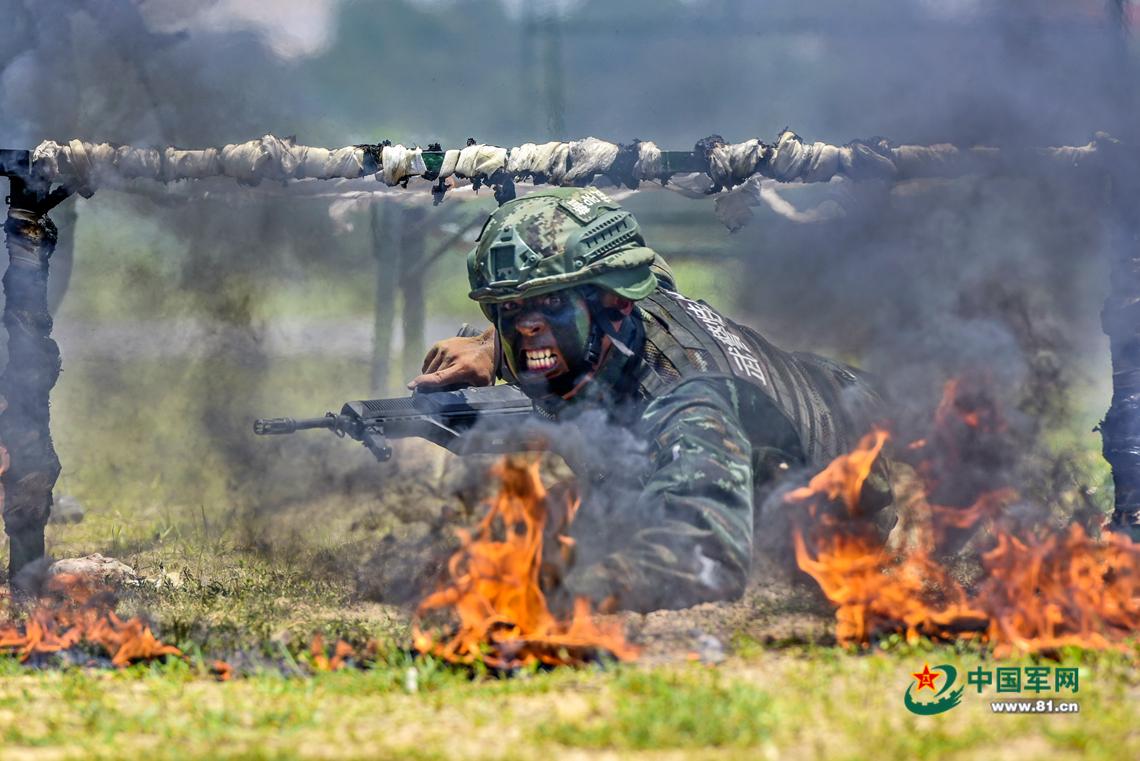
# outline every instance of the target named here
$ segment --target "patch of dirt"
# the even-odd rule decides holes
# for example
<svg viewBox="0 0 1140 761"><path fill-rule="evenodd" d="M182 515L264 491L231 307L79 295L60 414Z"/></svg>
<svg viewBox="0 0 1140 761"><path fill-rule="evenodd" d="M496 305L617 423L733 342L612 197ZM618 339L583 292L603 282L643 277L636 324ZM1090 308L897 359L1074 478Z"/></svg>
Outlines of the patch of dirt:
<svg viewBox="0 0 1140 761"><path fill-rule="evenodd" d="M724 654L730 654L741 640L776 646L813 643L834 645L834 611L810 579L794 575L767 559L761 557L756 564L752 581L743 597L736 601L708 603L680 610L662 610L644 614L620 613L632 640L643 648L642 660L653 663L696 659L715 662Z"/></svg>

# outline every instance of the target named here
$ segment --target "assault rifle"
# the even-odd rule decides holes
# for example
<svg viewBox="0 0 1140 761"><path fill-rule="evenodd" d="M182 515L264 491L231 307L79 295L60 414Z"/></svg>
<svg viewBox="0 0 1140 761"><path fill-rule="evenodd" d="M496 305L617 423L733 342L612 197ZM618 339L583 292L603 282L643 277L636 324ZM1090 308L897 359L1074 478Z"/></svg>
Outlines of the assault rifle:
<svg viewBox="0 0 1140 761"><path fill-rule="evenodd" d="M392 457L388 439L419 437L456 452L502 452L511 449L508 433L533 414L533 402L521 391L511 384L484 387L470 387L457 390L415 393L408 397L346 402L338 415L328 411L324 417L306 419L278 418L255 420L254 432L259 435L281 435L309 429L328 429L340 437L347 436L360 442L381 462ZM477 422L490 424L480 426L480 435L469 440L463 437Z"/></svg>

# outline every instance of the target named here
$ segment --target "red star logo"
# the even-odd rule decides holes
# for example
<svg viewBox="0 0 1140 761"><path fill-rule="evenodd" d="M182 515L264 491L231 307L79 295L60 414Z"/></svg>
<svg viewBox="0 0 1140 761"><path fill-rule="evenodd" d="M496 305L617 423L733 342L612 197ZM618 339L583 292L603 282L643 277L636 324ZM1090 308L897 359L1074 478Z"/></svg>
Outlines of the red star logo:
<svg viewBox="0 0 1140 761"><path fill-rule="evenodd" d="M934 682L941 674L938 672L932 672L929 668L928 664L924 664L924 671L911 674L916 678L918 683L916 693L925 687L929 687L932 691L936 691Z"/></svg>

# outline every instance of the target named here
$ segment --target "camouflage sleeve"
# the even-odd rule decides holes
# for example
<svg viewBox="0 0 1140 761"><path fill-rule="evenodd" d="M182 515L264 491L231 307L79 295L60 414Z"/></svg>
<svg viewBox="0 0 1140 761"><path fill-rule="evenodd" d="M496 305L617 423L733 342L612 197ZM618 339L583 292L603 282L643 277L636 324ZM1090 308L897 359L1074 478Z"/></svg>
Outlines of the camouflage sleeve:
<svg viewBox="0 0 1140 761"><path fill-rule="evenodd" d="M750 569L753 529L751 446L741 426L736 392L729 380L695 379L649 404L642 418L643 431L650 443L652 463L640 492L633 502L613 508L610 535L628 537L619 548L595 563L571 572L565 580L567 591L574 596L584 595L597 602L608 600L625 609L642 610L685 607L707 601L739 596L743 591Z"/></svg>

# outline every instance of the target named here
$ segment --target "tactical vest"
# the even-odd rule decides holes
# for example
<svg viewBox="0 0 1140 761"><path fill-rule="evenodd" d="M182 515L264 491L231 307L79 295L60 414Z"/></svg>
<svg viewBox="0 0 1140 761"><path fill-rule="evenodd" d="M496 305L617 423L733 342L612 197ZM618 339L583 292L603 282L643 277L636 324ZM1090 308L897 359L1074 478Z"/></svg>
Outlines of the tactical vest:
<svg viewBox="0 0 1140 761"><path fill-rule="evenodd" d="M817 355L782 351L751 329L723 317L703 301L690 300L677 292L660 288L636 304L646 332L642 360L635 373L638 395L647 402L696 377L730 377L739 393L741 420L753 444L774 449L810 464L821 465L852 449L880 413L881 400L858 371Z"/></svg>

